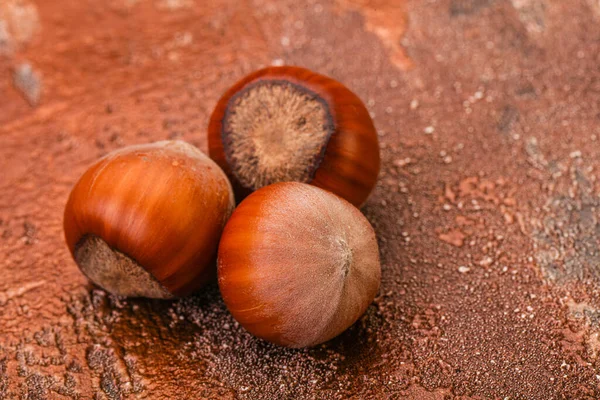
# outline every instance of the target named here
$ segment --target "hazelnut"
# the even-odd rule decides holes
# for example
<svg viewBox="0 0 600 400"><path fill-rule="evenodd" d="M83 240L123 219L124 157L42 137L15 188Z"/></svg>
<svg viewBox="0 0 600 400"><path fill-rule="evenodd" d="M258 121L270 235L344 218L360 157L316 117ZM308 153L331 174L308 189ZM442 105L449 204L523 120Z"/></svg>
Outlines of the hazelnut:
<svg viewBox="0 0 600 400"><path fill-rule="evenodd" d="M220 234L234 207L233 192L225 174L210 158L193 146L181 141L162 141L156 143L126 147L108 154L89 168L74 186L66 205L64 216L64 229L67 244L79 268L92 282L114 294L133 297L168 298L185 295L199 288L215 274L215 260Z"/></svg>
<svg viewBox="0 0 600 400"><path fill-rule="evenodd" d="M251 74L239 81L222 96L211 116L208 131L209 154L223 169L231 179L238 200L261 187L277 182L292 181L307 183L331 191L359 207L364 203L375 185L380 167L380 159L377 133L367 110L359 98L342 84L332 79L303 68L287 66L265 68Z"/></svg>
<svg viewBox="0 0 600 400"><path fill-rule="evenodd" d="M245 199L233 213L223 232L218 253L218 283L226 305L236 320L253 335L277 344L292 347L314 346L335 337L352 325L365 311L378 291L381 273L377 241L373 228L357 208L334 194L307 184L288 182L270 185L256 191Z"/></svg>

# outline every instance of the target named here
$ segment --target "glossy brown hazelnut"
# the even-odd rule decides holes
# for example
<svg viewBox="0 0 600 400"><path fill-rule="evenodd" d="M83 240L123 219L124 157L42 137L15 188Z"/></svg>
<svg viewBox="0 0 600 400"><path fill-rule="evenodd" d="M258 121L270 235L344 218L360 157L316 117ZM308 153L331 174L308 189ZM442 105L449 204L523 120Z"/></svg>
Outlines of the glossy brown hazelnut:
<svg viewBox="0 0 600 400"><path fill-rule="evenodd" d="M209 157L193 146L181 141L162 141L150 144L131 146L113 152L98 161L87 170L72 189L64 213L64 229L67 244L79 268L92 282L114 294L134 297L167 298L186 295L199 288L215 275L215 259L221 232L234 207L234 196L226 175Z"/></svg>
<svg viewBox="0 0 600 400"><path fill-rule="evenodd" d="M261 69L240 80L222 96L211 116L208 131L209 154L223 169L231 179L238 201L253 191L275 182L294 181L308 183L335 193L358 207L363 204L376 184L380 166L379 148L377 134L369 113L362 102L353 92L335 80L300 67L286 66Z"/></svg>
<svg viewBox="0 0 600 400"><path fill-rule="evenodd" d="M335 337L352 325L365 311L378 291L381 273L377 241L374 231L367 219L352 204L329 192L307 184L289 182L273 184L260 189L248 196L234 211L223 232L218 253L218 282L225 303L235 319L252 334L275 344L297 348L316 345Z"/></svg>

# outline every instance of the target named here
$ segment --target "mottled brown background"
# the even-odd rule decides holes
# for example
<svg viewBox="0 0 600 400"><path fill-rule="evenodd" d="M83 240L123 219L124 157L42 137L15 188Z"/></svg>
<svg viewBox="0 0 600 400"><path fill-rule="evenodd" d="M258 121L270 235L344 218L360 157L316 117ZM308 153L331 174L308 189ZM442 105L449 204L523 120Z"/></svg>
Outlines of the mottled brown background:
<svg viewBox="0 0 600 400"><path fill-rule="evenodd" d="M315 0L305 1L227 0L0 0L0 399L197 399L361 398L464 399L595 399L600 397L600 225L598 221L600 151L600 2L596 0ZM380 135L383 167L378 186L363 211L376 228L381 247L383 275L380 295L357 325L327 345L311 350L284 350L252 338L229 316L214 286L192 298L171 302L117 299L89 285L72 262L62 238L62 211L71 185L93 160L120 146L177 137L206 149L206 121L219 95L239 77L262 66L281 63L301 65L335 77L356 91L369 107Z"/></svg>

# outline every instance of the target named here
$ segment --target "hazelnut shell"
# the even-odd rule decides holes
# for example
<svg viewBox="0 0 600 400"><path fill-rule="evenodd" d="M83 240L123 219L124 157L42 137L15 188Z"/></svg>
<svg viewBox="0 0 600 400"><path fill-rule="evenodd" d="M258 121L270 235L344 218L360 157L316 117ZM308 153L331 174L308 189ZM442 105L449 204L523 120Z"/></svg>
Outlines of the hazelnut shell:
<svg viewBox="0 0 600 400"><path fill-rule="evenodd" d="M250 187L241 180L238 171L245 171L244 163L255 162L256 155L249 155L250 160L233 160L229 149L231 145L224 128L224 123L229 110L236 101L236 97L260 83L271 82L290 84L326 105L328 112L328 119L332 129L307 165L294 166L300 170L306 170L310 173L303 182L331 191L359 207L365 202L376 183L380 167L380 157L377 133L368 111L358 96L338 81L303 68L291 66L265 68L249 74L227 90L218 102L211 116L208 131L209 154L229 176L239 201L259 187ZM265 179L267 184L287 180L278 177ZM231 167L234 162L239 164L236 169ZM285 141L285 136L282 131L280 139Z"/></svg>
<svg viewBox="0 0 600 400"><path fill-rule="evenodd" d="M109 291L119 295L165 298L186 295L202 286L214 275L216 253L221 232L234 206L233 192L225 174L210 158L193 146L181 141L163 141L150 144L131 146L112 152L91 166L76 183L69 197L64 214L64 228L67 245L83 273L95 283Z"/></svg>
<svg viewBox="0 0 600 400"><path fill-rule="evenodd" d="M283 346L296 347L314 346L338 335L350 326L364 313L378 291L381 273L377 241L371 225L358 209L334 194L307 184L290 182L275 184L259 189L245 199L233 213L223 232L218 255L218 282L225 303L236 320L251 333L258 337Z"/></svg>

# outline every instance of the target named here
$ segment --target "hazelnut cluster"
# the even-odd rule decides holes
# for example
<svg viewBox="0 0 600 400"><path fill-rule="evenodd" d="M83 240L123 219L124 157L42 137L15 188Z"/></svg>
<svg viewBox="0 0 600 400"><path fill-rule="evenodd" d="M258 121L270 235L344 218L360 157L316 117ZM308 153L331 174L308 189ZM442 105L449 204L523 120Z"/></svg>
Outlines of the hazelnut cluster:
<svg viewBox="0 0 600 400"><path fill-rule="evenodd" d="M190 144L180 141L165 141L128 147L112 152L92 165L73 187L64 212L65 240L80 270L94 283L115 295L164 299L189 295L217 275L220 292L233 317L253 335L280 345L298 347L318 345L340 334L362 316L379 289L381 271L377 241L373 228L357 207L363 205L376 183L380 160L376 130L363 102L346 87L333 79L299 67L271 67L254 72L231 87L219 101L211 117L208 130L209 157Z"/></svg>

